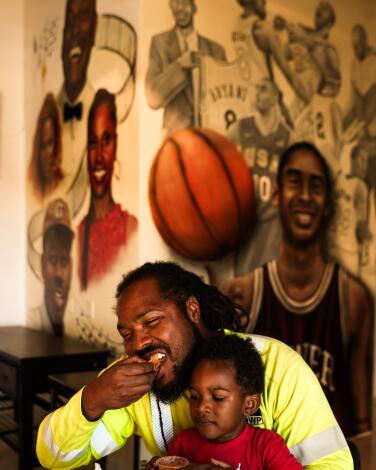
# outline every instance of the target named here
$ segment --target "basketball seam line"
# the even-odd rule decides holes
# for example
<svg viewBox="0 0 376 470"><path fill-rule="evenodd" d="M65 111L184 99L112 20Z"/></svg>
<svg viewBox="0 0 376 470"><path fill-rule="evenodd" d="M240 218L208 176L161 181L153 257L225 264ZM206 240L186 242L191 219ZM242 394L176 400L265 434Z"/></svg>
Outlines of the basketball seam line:
<svg viewBox="0 0 376 470"><path fill-rule="evenodd" d="M197 211L199 217L201 221L207 232L212 239L214 243L216 243L218 247L222 249L226 249L227 247L219 242L214 235L209 226L206 220L204 215L201 210L197 200L193 192L192 191L188 181L187 175L180 148L175 140L172 137L171 140L176 147L177 151L178 159L179 164L181 169L183 180L185 184L187 191L191 198L193 204Z"/></svg>
<svg viewBox="0 0 376 470"><path fill-rule="evenodd" d="M200 136L214 152L217 156L222 167L228 178L230 186L232 190L237 210L237 234L238 232L237 244L241 236L240 231L240 222L241 216L240 203L234 182L231 173L228 168L221 154L208 137L203 133L197 129L192 129L193 133Z"/></svg>
<svg viewBox="0 0 376 470"><path fill-rule="evenodd" d="M161 224L163 228L171 240L170 243L174 243L179 249L181 254L183 254L188 257L193 256L193 254L189 254L185 248L177 239L174 235L169 226L162 212L158 203L157 193L156 186L156 177L157 169L161 152L164 146L159 150L152 168L152 183L151 196L153 200L153 204L155 209L158 214ZM176 248L172 247L177 251Z"/></svg>

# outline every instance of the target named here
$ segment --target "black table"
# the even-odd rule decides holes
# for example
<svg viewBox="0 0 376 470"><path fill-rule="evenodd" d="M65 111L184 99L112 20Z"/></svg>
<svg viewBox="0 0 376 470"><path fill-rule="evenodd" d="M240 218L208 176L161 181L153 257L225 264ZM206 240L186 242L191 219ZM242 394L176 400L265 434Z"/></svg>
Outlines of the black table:
<svg viewBox="0 0 376 470"><path fill-rule="evenodd" d="M100 369L95 371L78 372L60 373L58 374L54 373L49 375L49 379L52 397L52 405L54 409L62 405L85 385L94 380L99 375ZM59 396L64 397L65 401L60 400Z"/></svg>
<svg viewBox="0 0 376 470"><path fill-rule="evenodd" d="M33 468L37 463L34 450L35 442L33 435L33 407L37 400L37 393L49 392L50 386L48 374L97 370L106 367L108 351L67 337L57 337L21 326L11 326L7 327L0 327L0 390L14 401L14 419L16 426L15 430L3 429L0 415L0 438L17 451L19 456L18 463L18 470L28 470Z"/></svg>

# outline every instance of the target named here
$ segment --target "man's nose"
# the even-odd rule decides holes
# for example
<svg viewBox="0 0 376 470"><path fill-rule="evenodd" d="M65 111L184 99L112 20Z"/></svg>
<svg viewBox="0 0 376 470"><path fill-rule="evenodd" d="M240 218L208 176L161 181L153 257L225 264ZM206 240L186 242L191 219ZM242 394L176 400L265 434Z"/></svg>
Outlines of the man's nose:
<svg viewBox="0 0 376 470"><path fill-rule="evenodd" d="M152 339L151 337L146 331L142 330L135 330L132 336L132 337L131 341L129 345L127 345L127 353L130 355L137 353L143 350L152 343Z"/></svg>

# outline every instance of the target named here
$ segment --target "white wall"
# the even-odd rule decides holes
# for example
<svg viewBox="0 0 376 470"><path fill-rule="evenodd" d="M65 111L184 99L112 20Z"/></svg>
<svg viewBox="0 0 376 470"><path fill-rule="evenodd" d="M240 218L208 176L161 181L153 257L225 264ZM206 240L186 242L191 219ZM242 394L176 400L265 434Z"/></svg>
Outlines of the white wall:
<svg viewBox="0 0 376 470"><path fill-rule="evenodd" d="M0 0L0 56L1 60L0 75L0 307L0 325L24 324L26 307L25 266L25 188L24 107L24 0Z"/></svg>

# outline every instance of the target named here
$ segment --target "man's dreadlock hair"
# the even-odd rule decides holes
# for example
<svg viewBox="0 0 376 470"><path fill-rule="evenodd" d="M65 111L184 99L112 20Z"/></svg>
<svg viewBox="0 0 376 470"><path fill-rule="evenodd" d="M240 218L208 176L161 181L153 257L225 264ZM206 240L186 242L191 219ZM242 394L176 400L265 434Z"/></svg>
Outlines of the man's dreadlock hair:
<svg viewBox="0 0 376 470"><path fill-rule="evenodd" d="M138 281L148 279L154 279L158 284L162 298L174 301L181 311L186 315L186 303L190 296L194 296L198 301L200 308L202 320L208 330L213 331L228 328L236 331L240 329L240 322L237 314L237 310L241 310L241 307L219 291L216 287L207 284L197 275L184 269L177 264L172 262L157 261L152 263L148 262L125 275L117 287L116 298L118 300L125 289Z"/></svg>

